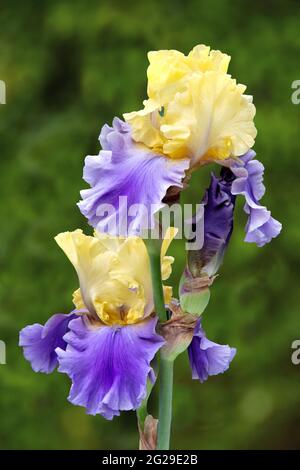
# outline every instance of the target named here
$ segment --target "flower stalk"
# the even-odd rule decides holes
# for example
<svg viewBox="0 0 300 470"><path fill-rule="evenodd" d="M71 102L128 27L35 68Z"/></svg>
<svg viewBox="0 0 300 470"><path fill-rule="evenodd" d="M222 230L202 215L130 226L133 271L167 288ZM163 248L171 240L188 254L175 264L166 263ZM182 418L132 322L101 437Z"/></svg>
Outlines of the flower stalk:
<svg viewBox="0 0 300 470"><path fill-rule="evenodd" d="M173 384L173 367L174 361L166 359L161 356L160 364L160 368L159 375L160 379L159 386L159 412L158 433L157 450L169 450L170 442L171 425L172 417L172 406Z"/></svg>
<svg viewBox="0 0 300 470"><path fill-rule="evenodd" d="M170 443L171 424L172 416L173 373L173 365L174 361L164 358L161 354L159 370L159 416L158 427L157 450L168 450ZM149 239L146 243L150 260L152 284L155 308L157 314L161 322L165 322L167 320L167 316L165 307L161 271L161 264L160 253L161 241Z"/></svg>
<svg viewBox="0 0 300 470"><path fill-rule="evenodd" d="M162 279L161 272L161 240L153 239L149 239L145 240L147 247L149 258L150 260L151 276L153 293L155 309L157 315L162 323L167 320L164 298Z"/></svg>

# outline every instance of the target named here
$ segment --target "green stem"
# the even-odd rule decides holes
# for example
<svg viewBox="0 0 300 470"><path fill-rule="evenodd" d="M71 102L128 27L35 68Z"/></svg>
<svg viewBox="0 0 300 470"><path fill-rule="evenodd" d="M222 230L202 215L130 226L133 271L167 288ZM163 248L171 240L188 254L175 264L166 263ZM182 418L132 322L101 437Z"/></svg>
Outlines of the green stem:
<svg viewBox="0 0 300 470"><path fill-rule="evenodd" d="M143 430L144 428L144 426L145 420L148 414L148 408L147 410L149 396L150 396L153 386L152 382L149 380L148 379L147 386L147 393L146 397L143 401L141 405L136 411L137 418L140 425Z"/></svg>
<svg viewBox="0 0 300 470"><path fill-rule="evenodd" d="M167 360L162 355L160 359L159 378L159 411L158 434L157 446L158 450L168 450L170 443L171 424L172 416L172 404L173 382L173 361ZM160 255L161 241L148 239L147 242L147 247L150 260L152 284L154 298L155 310L161 322L165 322L167 318L164 300L163 288L161 274L161 259Z"/></svg>
<svg viewBox="0 0 300 470"><path fill-rule="evenodd" d="M149 256L150 260L151 273L153 294L154 296L155 311L159 318L159 320L163 322L167 320L166 310L165 308L163 288L161 273L161 255L160 257L161 241L157 240L148 239L146 242Z"/></svg>
<svg viewBox="0 0 300 470"><path fill-rule="evenodd" d="M160 378L159 399L159 414L158 431L157 450L169 450L170 442L171 425L172 417L172 404L173 382L173 367L174 361L170 361L165 359L161 356L160 366L160 370L159 374Z"/></svg>
<svg viewBox="0 0 300 470"><path fill-rule="evenodd" d="M147 408L147 400L149 399L145 399L142 403L140 407L137 409L136 413L138 421L138 422L143 430L146 418L148 413Z"/></svg>

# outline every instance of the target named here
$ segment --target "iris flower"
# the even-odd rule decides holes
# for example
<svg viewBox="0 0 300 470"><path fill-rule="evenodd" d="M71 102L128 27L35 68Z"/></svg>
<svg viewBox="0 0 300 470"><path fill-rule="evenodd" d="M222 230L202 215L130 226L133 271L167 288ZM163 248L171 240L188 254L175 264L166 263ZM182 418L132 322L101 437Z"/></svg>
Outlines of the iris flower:
<svg viewBox="0 0 300 470"><path fill-rule="evenodd" d="M246 87L237 83L227 72L230 57L218 51L210 51L209 47L201 45L194 48L187 56L177 51L158 51L149 53L148 84L148 99L144 103L144 110L124 114L125 122L115 117L112 127L104 125L99 138L102 148L98 155L86 157L83 178L91 187L81 191L81 200L78 205L82 213L93 227L100 231L117 235L142 235L143 229L154 228L154 216L167 202L166 195L168 190L180 192L184 185L189 173L201 165L213 161L220 161L243 155L253 146L256 132L253 121L255 110L251 97L244 94Z"/></svg>
<svg viewBox="0 0 300 470"><path fill-rule="evenodd" d="M69 314L57 314L51 317L45 325L35 324L24 328L20 334L20 344L24 349L24 355L36 372L50 373L58 366L59 371L67 374L72 382L69 398L71 403L85 407L90 415L100 414L109 420L124 410L137 409L146 395L146 387L148 378L154 382L155 376L150 362L164 343L164 339L155 332L157 318L154 313L154 306L149 261L146 247L142 239L134 237L124 239L108 237L104 235L86 236L80 230L58 234L56 241L72 263L77 273L80 287L73 293L73 299L76 309ZM166 256L166 252L175 232L170 228L163 242L161 252L161 265L162 277L165 281L171 274L172 257ZM171 300L171 287L165 286L164 291L166 305Z"/></svg>

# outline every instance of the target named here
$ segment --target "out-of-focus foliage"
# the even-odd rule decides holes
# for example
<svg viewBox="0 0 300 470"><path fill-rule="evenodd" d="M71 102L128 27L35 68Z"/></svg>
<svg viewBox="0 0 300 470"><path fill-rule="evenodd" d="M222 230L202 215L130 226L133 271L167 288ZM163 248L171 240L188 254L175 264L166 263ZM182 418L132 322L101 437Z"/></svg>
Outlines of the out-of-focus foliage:
<svg viewBox="0 0 300 470"><path fill-rule="evenodd" d="M33 373L18 347L18 331L26 324L45 321L54 312L69 312L72 307L71 294L78 284L73 269L53 241L53 237L59 232L80 227L90 231L75 204L84 185L81 178L84 156L98 152L98 136L101 126L123 112L139 109L146 93L147 50L173 48L187 52L197 43L205 43L232 55L230 71L254 95L257 111L256 124L259 132L255 148L266 169L265 179L267 191L264 201L284 226L281 236L263 249L243 242L245 219L241 203L236 214L235 231L219 277L212 288L211 301L204 315L204 326L210 339L237 347L238 352L228 373L210 379L203 385L192 380L185 354L176 363L174 402L173 448L197 449L234 448L299 448L300 393L300 368L291 364L291 342L300 337L299 302L299 179L300 175L299 140L300 107L291 103L291 83L300 77L299 3L287 1L276 2L218 0L120 1L70 1L64 0L32 1L2 0L0 12L0 77L7 85L7 105L0 105L1 192L0 295L0 338L7 343L7 365L0 365L0 447L29 449L82 448L137 448L135 413L126 413L112 422L86 415L83 409L74 407L67 402L69 379L58 373L47 376ZM183 197L183 201L199 201L207 184L209 168L194 175L190 189ZM183 268L185 257L181 241L176 241L172 250L176 257L173 281L175 287ZM156 400L154 396L151 410L156 413Z"/></svg>

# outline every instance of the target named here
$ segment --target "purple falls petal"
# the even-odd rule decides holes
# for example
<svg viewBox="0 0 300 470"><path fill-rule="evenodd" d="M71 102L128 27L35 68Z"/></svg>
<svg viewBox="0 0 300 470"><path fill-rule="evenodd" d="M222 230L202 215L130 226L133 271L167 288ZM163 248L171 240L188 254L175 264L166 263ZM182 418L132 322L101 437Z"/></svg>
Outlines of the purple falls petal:
<svg viewBox="0 0 300 470"><path fill-rule="evenodd" d="M155 153L143 145L135 143L132 139L130 125L115 117L112 127L105 125L102 129L99 139L103 149L97 156L86 156L83 177L91 187L80 192L82 199L78 204L82 213L88 220L91 225L99 231L121 236L140 235L143 230L154 227L154 214L164 206L163 199L169 187L173 186L182 187L182 181L189 166L189 160L174 160Z"/></svg>
<svg viewBox="0 0 300 470"><path fill-rule="evenodd" d="M63 337L68 344L66 350L57 348L59 360L59 371L68 374L72 381L69 399L72 404L86 407L87 413L93 415L100 414L108 419L118 416L122 410L130 410L137 409L146 395L147 376L153 377L152 369L150 364L156 353L164 343L164 339L156 334L155 327L157 322L157 318L150 318L141 323L123 326L89 326L82 317L70 322L70 332Z"/></svg>
<svg viewBox="0 0 300 470"><path fill-rule="evenodd" d="M246 227L246 233L245 242L252 242L256 243L259 248L270 242L274 238L278 236L282 228L282 224L276 220L272 217L270 212L263 206L257 205L257 207L249 206L247 203L245 206L245 212L249 214L248 221Z"/></svg>
<svg viewBox="0 0 300 470"><path fill-rule="evenodd" d="M77 317L77 315L73 313L68 314L55 314L47 321L45 325L35 324L28 326L22 329L19 336L19 346L23 347L24 356L30 363L34 372L39 372L50 373L57 367L58 363L57 355L55 351L57 347L61 348L62 350L66 348L66 343L63 338L68 330L69 322Z"/></svg>
<svg viewBox="0 0 300 470"><path fill-rule="evenodd" d="M230 363L236 354L236 348L231 348L227 345L220 345L207 339L199 321L196 327L193 339L188 349L189 360L192 371L192 378L197 379L202 383L207 380L208 377L212 375L217 375L226 371L229 367Z"/></svg>
<svg viewBox="0 0 300 470"><path fill-rule="evenodd" d="M264 166L261 162L255 159L256 154L252 149L244 155L240 157L240 161L232 161L230 168L235 176L235 180L232 185L232 193L237 195L238 194L248 195L254 200L258 201L262 198L265 193L265 187L263 183Z"/></svg>
<svg viewBox="0 0 300 470"><path fill-rule="evenodd" d="M276 220L271 216L271 212L264 206L259 203L265 192L265 187L263 183L263 179L264 167L261 162L255 159L256 154L252 150L248 152L237 161L231 160L229 166L235 178L232 184L232 194L237 195L244 195L246 202L244 209L249 216L245 231L246 231L245 241L256 243L260 247L271 241L271 239L278 236L282 228L281 223Z"/></svg>

